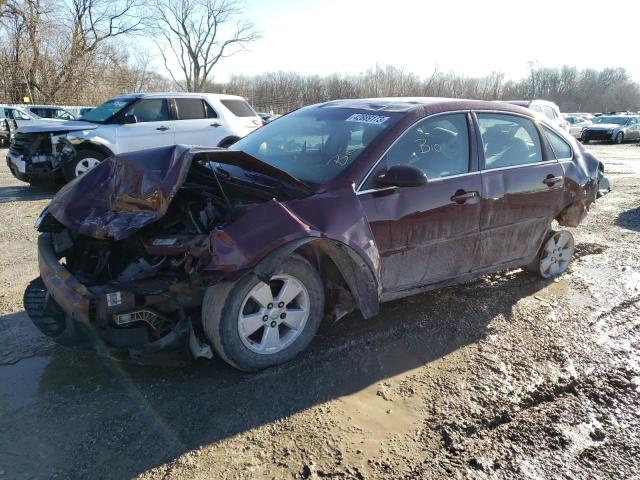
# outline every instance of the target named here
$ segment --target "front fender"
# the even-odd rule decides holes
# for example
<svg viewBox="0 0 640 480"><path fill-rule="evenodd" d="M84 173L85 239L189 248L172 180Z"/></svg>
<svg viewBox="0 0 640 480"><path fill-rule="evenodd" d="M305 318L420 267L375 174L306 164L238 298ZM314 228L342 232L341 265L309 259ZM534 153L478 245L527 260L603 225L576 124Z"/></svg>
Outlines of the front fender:
<svg viewBox="0 0 640 480"><path fill-rule="evenodd" d="M264 282L268 282L277 267L282 264L287 257L304 245L311 244L323 252L333 261L346 283L364 318L370 318L378 314L379 310L378 283L374 274L366 261L350 247L342 243L325 238L306 237L298 239L281 246L267 255L253 268L253 272Z"/></svg>

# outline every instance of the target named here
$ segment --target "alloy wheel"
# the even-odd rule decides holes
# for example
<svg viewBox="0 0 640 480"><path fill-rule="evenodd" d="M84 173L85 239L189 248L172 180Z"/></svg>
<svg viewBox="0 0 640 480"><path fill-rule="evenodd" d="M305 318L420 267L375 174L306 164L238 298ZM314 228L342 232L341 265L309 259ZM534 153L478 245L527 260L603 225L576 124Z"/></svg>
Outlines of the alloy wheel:
<svg viewBox="0 0 640 480"><path fill-rule="evenodd" d="M76 164L74 172L76 177L81 175L90 169L94 167L100 163L100 160L95 158L89 157L88 158L84 158L78 161L78 163Z"/></svg>
<svg viewBox="0 0 640 480"><path fill-rule="evenodd" d="M568 231L560 231L553 234L546 243L540 257L540 274L543 278L547 279L555 277L565 272L573 255L575 247L573 237Z"/></svg>
<svg viewBox="0 0 640 480"><path fill-rule="evenodd" d="M310 303L308 291L301 281L289 274L281 274L272 277L269 283L260 282L248 293L243 302L238 317L238 333L244 345L253 352L261 354L274 354L283 350L293 343L302 332L309 317Z"/></svg>

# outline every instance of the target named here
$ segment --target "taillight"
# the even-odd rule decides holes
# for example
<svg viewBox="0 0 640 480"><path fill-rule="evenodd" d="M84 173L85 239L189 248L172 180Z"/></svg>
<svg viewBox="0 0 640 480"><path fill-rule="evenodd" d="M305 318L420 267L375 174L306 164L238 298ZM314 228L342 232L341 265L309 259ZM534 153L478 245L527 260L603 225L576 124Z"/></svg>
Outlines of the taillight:
<svg viewBox="0 0 640 480"><path fill-rule="evenodd" d="M253 119L252 122L255 125L259 127L263 126L264 125L262 120L258 119Z"/></svg>

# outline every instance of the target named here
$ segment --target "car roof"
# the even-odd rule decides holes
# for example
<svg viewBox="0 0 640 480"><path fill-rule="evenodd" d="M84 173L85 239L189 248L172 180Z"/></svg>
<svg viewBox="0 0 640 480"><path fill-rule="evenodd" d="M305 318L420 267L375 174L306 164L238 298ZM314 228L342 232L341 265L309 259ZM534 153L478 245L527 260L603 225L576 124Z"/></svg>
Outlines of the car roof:
<svg viewBox="0 0 640 480"><path fill-rule="evenodd" d="M132 93L119 95L112 98L154 98L158 97L162 98L169 97L179 98L182 97L191 98L195 97L197 98L230 99L246 100L242 97L237 95L213 93L189 92L148 92L146 93Z"/></svg>
<svg viewBox="0 0 640 480"><path fill-rule="evenodd" d="M55 109L62 109L66 110L67 108L65 107L53 105L29 105L24 108L34 108Z"/></svg>
<svg viewBox="0 0 640 480"><path fill-rule="evenodd" d="M440 97L386 97L382 98L347 99L334 100L310 106L317 108L344 108L366 110L382 112L407 112L418 109L423 109L428 114L442 111L465 110L495 110L519 113L524 113L531 116L532 112L522 107L507 103L492 101L446 98Z"/></svg>

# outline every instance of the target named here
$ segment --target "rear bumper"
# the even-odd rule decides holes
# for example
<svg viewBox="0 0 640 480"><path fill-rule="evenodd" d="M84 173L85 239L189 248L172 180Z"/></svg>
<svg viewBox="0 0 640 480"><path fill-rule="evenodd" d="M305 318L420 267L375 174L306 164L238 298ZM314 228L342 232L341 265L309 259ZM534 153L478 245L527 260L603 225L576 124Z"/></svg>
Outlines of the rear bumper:
<svg viewBox="0 0 640 480"><path fill-rule="evenodd" d="M96 306L98 305L100 293L105 294L102 286L96 291L92 291L80 282L59 262L54 250L52 234L42 233L38 240L38 262L41 276L30 283L25 291L24 298L25 309L38 329L60 345L77 349L94 350L99 354L119 360L161 364L185 364L189 360L188 349L189 336L192 332L190 323L186 317L182 316L173 329L160 339L151 342L142 331L132 328L119 328L107 323L97 321ZM122 291L123 296L128 292Z"/></svg>

